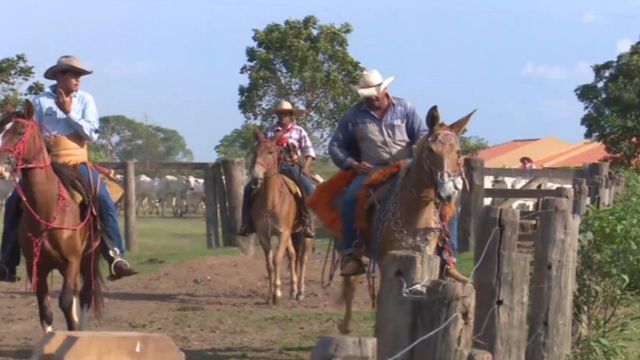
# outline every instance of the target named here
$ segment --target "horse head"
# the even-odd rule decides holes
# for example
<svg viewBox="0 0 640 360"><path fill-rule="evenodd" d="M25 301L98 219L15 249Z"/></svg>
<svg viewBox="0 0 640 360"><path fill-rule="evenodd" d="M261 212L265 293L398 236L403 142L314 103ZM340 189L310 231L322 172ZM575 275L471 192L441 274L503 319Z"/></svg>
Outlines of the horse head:
<svg viewBox="0 0 640 360"><path fill-rule="evenodd" d="M16 111L8 106L0 120L0 179L6 179L13 173L25 168L44 167L50 163L40 132L39 125L34 118L34 109L32 104L27 100L24 105L24 112Z"/></svg>
<svg viewBox="0 0 640 360"><path fill-rule="evenodd" d="M257 144L254 155L254 161L251 174L253 180L254 180L261 184L264 178L272 176L278 173L278 163L281 156L282 149L276 144L282 135L282 133L277 133L274 139L267 139L259 129L254 129L254 134L256 138Z"/></svg>
<svg viewBox="0 0 640 360"><path fill-rule="evenodd" d="M449 126L441 122L437 106L433 106L429 111L426 118L428 133L419 140L414 148L414 158L424 181L436 188L436 194L440 201L451 202L464 185L464 173L461 155L460 136L466 128L474 111Z"/></svg>

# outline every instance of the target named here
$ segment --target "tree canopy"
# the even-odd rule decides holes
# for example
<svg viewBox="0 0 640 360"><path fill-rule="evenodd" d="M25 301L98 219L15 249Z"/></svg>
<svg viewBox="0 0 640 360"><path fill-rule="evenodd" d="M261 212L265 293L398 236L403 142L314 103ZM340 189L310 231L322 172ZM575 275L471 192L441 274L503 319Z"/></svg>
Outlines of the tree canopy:
<svg viewBox="0 0 640 360"><path fill-rule="evenodd" d="M106 116L100 118L100 134L92 152L94 159L105 159L109 161L191 161L193 156L184 139L176 130L164 128L159 126L146 124L120 115Z"/></svg>
<svg viewBox="0 0 640 360"><path fill-rule="evenodd" d="M489 147L489 143L483 138L476 136L466 136L462 135L461 138L461 145L460 143L462 155L469 156L476 156L480 151Z"/></svg>
<svg viewBox="0 0 640 360"><path fill-rule="evenodd" d="M332 133L346 109L358 100L357 94L351 87L359 78L362 67L348 52L348 36L352 31L351 25L347 23L337 26L332 24L321 24L315 16L308 16L303 19L288 19L283 24L273 23L268 25L262 30L254 29L253 41L256 43L246 49L247 63L241 68L240 73L248 75L249 83L239 87L239 108L247 122L265 125L274 123L275 117L269 110L283 99L307 110L308 115L296 120L306 129L317 147L322 148Z"/></svg>
<svg viewBox="0 0 640 360"><path fill-rule="evenodd" d="M585 133L586 138L602 142L615 163L626 166L638 167L640 155L640 42L636 42L628 52L619 54L616 59L592 66L594 78L591 83L581 85L575 89L576 96L583 103L585 112L580 123L586 128Z"/></svg>
<svg viewBox="0 0 640 360"><path fill-rule="evenodd" d="M0 59L0 108L3 109L8 104L15 106L19 106L26 97L36 95L44 91L44 84L39 82L30 82L34 76L33 66L28 65L28 60L26 54L18 54L14 56Z"/></svg>

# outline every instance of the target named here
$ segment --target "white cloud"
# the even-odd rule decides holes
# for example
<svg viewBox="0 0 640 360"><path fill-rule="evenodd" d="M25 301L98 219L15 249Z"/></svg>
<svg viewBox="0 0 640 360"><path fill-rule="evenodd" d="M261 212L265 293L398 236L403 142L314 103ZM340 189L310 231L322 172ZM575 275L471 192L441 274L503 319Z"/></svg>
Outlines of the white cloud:
<svg viewBox="0 0 640 360"><path fill-rule="evenodd" d="M583 80L591 76L591 66L588 62L581 61L570 67L557 65L536 64L530 60L524 67L521 72L522 75L526 77L531 77L549 80L557 80L570 79Z"/></svg>
<svg viewBox="0 0 640 360"><path fill-rule="evenodd" d="M625 38L626 39L621 39L616 42L616 48L618 53L621 53L629 51L629 50L633 44L633 41Z"/></svg>
<svg viewBox="0 0 640 360"><path fill-rule="evenodd" d="M586 23L587 24L591 24L596 22L601 19L595 12L591 11L586 11L582 16L582 22Z"/></svg>

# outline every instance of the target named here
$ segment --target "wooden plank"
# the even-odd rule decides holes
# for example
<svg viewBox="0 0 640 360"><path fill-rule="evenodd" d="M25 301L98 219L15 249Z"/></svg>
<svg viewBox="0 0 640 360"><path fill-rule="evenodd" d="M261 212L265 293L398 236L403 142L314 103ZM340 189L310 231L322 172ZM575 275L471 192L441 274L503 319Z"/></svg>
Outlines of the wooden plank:
<svg viewBox="0 0 640 360"><path fill-rule="evenodd" d="M535 189L537 186L546 184L547 181L548 183L548 178L540 178L536 177L527 182L526 184L519 188L519 190L530 189ZM512 207L512 205L519 199L513 198L509 199L507 199L503 201L496 204L497 205L504 207Z"/></svg>
<svg viewBox="0 0 640 360"><path fill-rule="evenodd" d="M232 246L233 242L233 234L229 226L229 217L227 199L227 194L225 182L223 177L221 164L218 162L213 165L213 174L216 193L216 197L218 205L219 217L220 231L222 235L222 246Z"/></svg>
<svg viewBox="0 0 640 360"><path fill-rule="evenodd" d="M125 204L124 202L125 214L124 233L126 250L134 252L137 250L137 243L135 227L136 225L136 200L135 177L135 163L130 161L126 163L124 180L125 184Z"/></svg>
<svg viewBox="0 0 640 360"><path fill-rule="evenodd" d="M212 163L202 162L150 162L144 161L142 162L135 162L138 171L161 170L196 170L203 171ZM99 165L118 170L124 170L126 166L126 162L98 162Z"/></svg>
<svg viewBox="0 0 640 360"><path fill-rule="evenodd" d="M214 164L210 164L206 170L204 176L204 186L206 202L205 214L206 222L206 240L207 248L220 247L220 239L219 224L218 211L217 196L215 186Z"/></svg>
<svg viewBox="0 0 640 360"><path fill-rule="evenodd" d="M535 250L534 281L531 287L531 313L527 351L527 359L568 359L571 349L573 295L575 287L575 275L577 259L578 239L578 233L580 222L580 217L572 213L572 198L545 198L542 204L543 213L541 219L541 224Z"/></svg>
<svg viewBox="0 0 640 360"><path fill-rule="evenodd" d="M242 208L243 189L247 180L245 164L244 159L222 159L221 164L225 180L227 197L228 211L228 226L231 232L232 244L225 244L228 246L239 246L239 238L237 234L241 222Z"/></svg>
<svg viewBox="0 0 640 360"><path fill-rule="evenodd" d="M529 170L512 168L485 168L484 171L485 176L517 177L530 178L539 177L543 177L561 179L572 179L576 177L585 177L583 169L578 168L574 169L555 169L551 168L541 169L533 169Z"/></svg>
<svg viewBox="0 0 640 360"><path fill-rule="evenodd" d="M476 348L487 350L497 359L524 359L526 350L528 301L529 295L529 268L532 256L516 252L519 234L519 215L516 209L487 206L484 210L474 252L477 269L474 273L474 283L477 290L475 325L474 333L477 340Z"/></svg>
<svg viewBox="0 0 640 360"><path fill-rule="evenodd" d="M567 188L547 189L494 189L488 188L484 190L484 197L497 198L519 198L517 199L529 198L536 199L544 197L566 197L566 192L571 190Z"/></svg>
<svg viewBox="0 0 640 360"><path fill-rule="evenodd" d="M469 187L465 187L462 192L460 202L460 210L458 226L458 252L464 252L472 249L475 242L476 224L482 210L484 198L484 161L479 158L465 158L464 163L465 172Z"/></svg>

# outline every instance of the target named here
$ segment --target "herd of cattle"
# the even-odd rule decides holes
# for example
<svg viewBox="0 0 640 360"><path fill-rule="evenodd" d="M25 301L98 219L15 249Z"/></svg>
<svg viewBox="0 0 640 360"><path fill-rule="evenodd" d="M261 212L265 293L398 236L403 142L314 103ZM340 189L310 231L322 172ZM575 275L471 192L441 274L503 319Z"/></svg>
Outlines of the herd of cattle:
<svg viewBox="0 0 640 360"><path fill-rule="evenodd" d="M141 215L155 215L159 216L172 215L177 217L187 214L192 214L203 215L205 208L205 201L204 180L190 176L178 176L166 175L162 177L151 178L145 175L138 175L136 178L136 214ZM15 187L12 180L0 180L0 197L1 207L0 211L4 211L4 203Z"/></svg>

